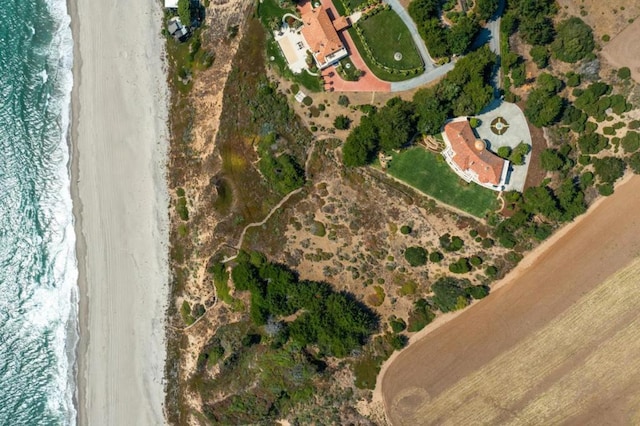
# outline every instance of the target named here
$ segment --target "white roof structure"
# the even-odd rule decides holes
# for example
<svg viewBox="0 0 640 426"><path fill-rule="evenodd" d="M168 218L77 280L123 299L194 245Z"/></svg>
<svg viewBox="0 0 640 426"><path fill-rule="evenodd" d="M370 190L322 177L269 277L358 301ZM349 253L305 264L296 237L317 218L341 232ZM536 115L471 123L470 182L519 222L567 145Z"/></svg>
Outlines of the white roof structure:
<svg viewBox="0 0 640 426"><path fill-rule="evenodd" d="M166 8L177 9L178 7L178 0L164 0L164 7Z"/></svg>

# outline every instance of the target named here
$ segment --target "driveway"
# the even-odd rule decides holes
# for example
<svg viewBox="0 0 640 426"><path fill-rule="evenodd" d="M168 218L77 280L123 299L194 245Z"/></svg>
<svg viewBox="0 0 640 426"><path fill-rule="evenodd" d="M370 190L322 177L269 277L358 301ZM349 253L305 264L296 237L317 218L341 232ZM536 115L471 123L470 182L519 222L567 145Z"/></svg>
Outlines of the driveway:
<svg viewBox="0 0 640 426"><path fill-rule="evenodd" d="M496 153L499 147L507 146L513 149L521 142L532 145L531 135L524 115L518 106L512 103L495 100L480 114L475 116L482 122L475 130L479 137L488 142L487 146L492 151ZM511 172L508 178L508 182L505 189L510 190L523 191L531 157L531 153L526 155L524 165L517 166L511 165ZM498 117L502 117L506 122L508 126L506 131L501 135L497 135L491 128L491 122Z"/></svg>

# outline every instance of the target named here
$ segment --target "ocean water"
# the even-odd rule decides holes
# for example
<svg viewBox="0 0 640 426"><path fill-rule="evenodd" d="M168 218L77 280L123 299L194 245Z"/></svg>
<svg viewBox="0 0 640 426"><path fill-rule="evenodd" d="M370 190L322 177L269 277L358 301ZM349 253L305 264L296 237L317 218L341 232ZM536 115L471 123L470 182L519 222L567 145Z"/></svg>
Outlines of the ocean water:
<svg viewBox="0 0 640 426"><path fill-rule="evenodd" d="M0 10L0 425L58 425L75 424L74 391L74 357L77 340L77 267L70 191L68 135L70 116L70 93L72 85L72 40L65 0L2 0Z"/></svg>

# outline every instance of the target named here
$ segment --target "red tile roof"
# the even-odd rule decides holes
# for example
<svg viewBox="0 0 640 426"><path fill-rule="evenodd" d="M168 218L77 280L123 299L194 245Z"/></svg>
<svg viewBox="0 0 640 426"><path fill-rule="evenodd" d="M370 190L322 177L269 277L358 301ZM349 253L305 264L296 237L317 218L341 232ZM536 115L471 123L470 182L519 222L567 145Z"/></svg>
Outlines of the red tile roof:
<svg viewBox="0 0 640 426"><path fill-rule="evenodd" d="M326 62L326 57L335 52L340 50L344 47L324 7L321 6L314 9L305 7L301 8L301 18L304 24L302 30L302 34L311 48L312 52L317 58L320 63Z"/></svg>
<svg viewBox="0 0 640 426"><path fill-rule="evenodd" d="M484 141L477 139L467 119L448 123L444 126L444 131L451 145L454 155L452 159L462 170L471 170L477 174L479 182L497 185L500 183L505 160L487 150Z"/></svg>

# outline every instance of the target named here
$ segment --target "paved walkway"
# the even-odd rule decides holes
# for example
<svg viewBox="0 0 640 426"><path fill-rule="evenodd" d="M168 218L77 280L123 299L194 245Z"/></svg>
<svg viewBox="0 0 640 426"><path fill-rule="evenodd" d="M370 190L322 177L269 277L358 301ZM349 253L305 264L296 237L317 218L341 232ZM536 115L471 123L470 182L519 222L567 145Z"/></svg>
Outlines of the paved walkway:
<svg viewBox="0 0 640 426"><path fill-rule="evenodd" d="M531 135L524 114L516 104L496 100L480 114L476 116L482 122L475 130L479 137L489 142L489 149L495 153L500 147L507 146L513 149L521 142L532 145ZM523 191L531 158L531 152L525 156L525 161L523 165L517 165L510 164L510 171L505 188L506 191L515 190L521 192ZM491 122L498 117L502 117L508 123L508 127L506 131L503 135L497 135L491 129Z"/></svg>

